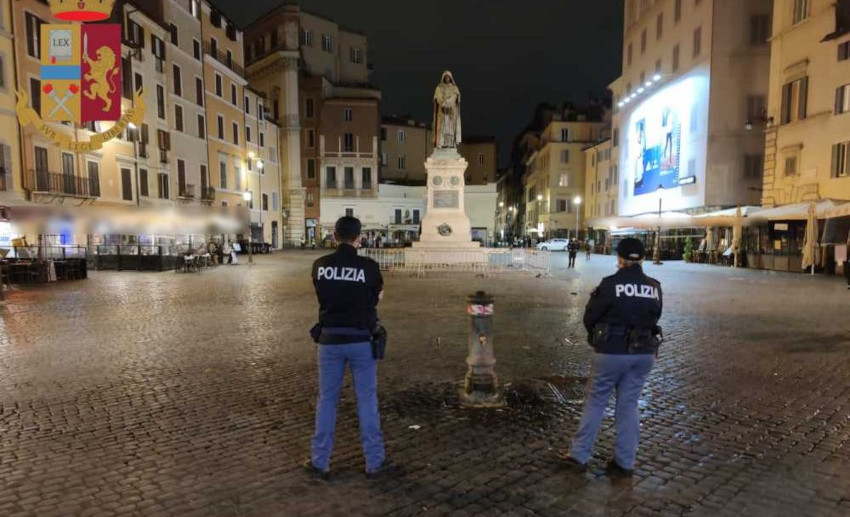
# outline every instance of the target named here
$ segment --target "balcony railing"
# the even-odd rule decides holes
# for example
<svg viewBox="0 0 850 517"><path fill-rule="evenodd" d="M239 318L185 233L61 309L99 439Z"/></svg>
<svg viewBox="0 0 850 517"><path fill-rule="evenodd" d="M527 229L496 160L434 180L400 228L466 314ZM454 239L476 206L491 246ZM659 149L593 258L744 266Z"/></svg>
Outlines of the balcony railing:
<svg viewBox="0 0 850 517"><path fill-rule="evenodd" d="M89 198L93 198L100 197L100 187L98 179L65 174L56 173L45 171L38 171L30 170L27 178L26 187L34 193Z"/></svg>
<svg viewBox="0 0 850 517"><path fill-rule="evenodd" d="M7 191L9 187L9 183L8 176L6 169L0 166L0 191Z"/></svg>
<svg viewBox="0 0 850 517"><path fill-rule="evenodd" d="M216 198L216 191L215 187L202 187L201 192L201 200L206 201L214 201Z"/></svg>
<svg viewBox="0 0 850 517"><path fill-rule="evenodd" d="M166 72L165 71L164 61L163 59L155 58L155 71L162 74Z"/></svg>
<svg viewBox="0 0 850 517"><path fill-rule="evenodd" d="M205 41L203 44L204 53L209 55L239 75L243 77L245 76L245 72L244 67L234 62L232 58L228 59L226 52L222 52L219 48L214 50L209 42Z"/></svg>
<svg viewBox="0 0 850 517"><path fill-rule="evenodd" d="M179 197L189 199L195 199L195 185L189 184L179 185Z"/></svg>

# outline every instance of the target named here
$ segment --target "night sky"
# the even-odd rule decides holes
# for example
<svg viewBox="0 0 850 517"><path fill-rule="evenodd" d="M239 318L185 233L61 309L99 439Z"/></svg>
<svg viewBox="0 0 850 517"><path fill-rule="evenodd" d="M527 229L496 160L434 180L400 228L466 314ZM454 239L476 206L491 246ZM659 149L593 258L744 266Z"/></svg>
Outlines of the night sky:
<svg viewBox="0 0 850 517"><path fill-rule="evenodd" d="M601 94L619 74L621 67L622 0L301 0L302 9L334 20L342 26L366 34L369 39L369 61L375 66L372 80L382 91L382 114L411 114L419 121L429 121L433 91L444 68L452 71L463 95L462 112L464 135L495 135L499 141L502 166L506 165L511 142L530 120L535 106L542 102L557 104L566 101L584 105L589 93ZM214 0L236 23L244 26L282 2L277 0Z"/></svg>

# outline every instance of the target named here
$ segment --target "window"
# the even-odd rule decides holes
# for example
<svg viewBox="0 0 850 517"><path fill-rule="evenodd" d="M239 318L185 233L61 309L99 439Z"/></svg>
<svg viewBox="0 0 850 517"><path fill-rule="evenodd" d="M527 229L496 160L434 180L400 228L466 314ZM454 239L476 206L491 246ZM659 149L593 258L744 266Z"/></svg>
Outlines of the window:
<svg viewBox="0 0 850 517"><path fill-rule="evenodd" d="M156 88L157 102L158 118L165 120L165 100L164 89L162 85L157 85Z"/></svg>
<svg viewBox="0 0 850 517"><path fill-rule="evenodd" d="M557 200L556 201L556 211L559 212L564 212L568 211L567 200L563 199L559 199Z"/></svg>
<svg viewBox="0 0 850 517"><path fill-rule="evenodd" d="M148 169L139 169L140 194L140 196L145 197L149 197L150 193L149 192L149 188Z"/></svg>
<svg viewBox="0 0 850 517"><path fill-rule="evenodd" d="M244 107L246 115L250 115L250 106L249 97L246 95L244 99Z"/></svg>
<svg viewBox="0 0 850 517"><path fill-rule="evenodd" d="M300 44L305 46L314 47L314 32L306 29L301 29L299 36Z"/></svg>
<svg viewBox="0 0 850 517"><path fill-rule="evenodd" d="M206 139L206 132L205 117L200 114L197 116L198 132L198 137L202 139Z"/></svg>
<svg viewBox="0 0 850 517"><path fill-rule="evenodd" d="M642 56L645 52L647 47L647 33L646 29L643 29L641 33L641 54Z"/></svg>
<svg viewBox="0 0 850 517"><path fill-rule="evenodd" d="M175 105L175 130L182 132L184 131L183 112L183 108L179 105Z"/></svg>
<svg viewBox="0 0 850 517"><path fill-rule="evenodd" d="M38 113L42 112L41 111L41 84L40 79L30 78L30 97L33 109Z"/></svg>
<svg viewBox="0 0 850 517"><path fill-rule="evenodd" d="M672 71L676 73L679 69L680 59L680 47L678 44L673 48L672 65Z"/></svg>
<svg viewBox="0 0 850 517"><path fill-rule="evenodd" d="M261 148L264 147L264 133L260 132L259 135L259 143Z"/></svg>
<svg viewBox="0 0 850 517"><path fill-rule="evenodd" d="M394 211L394 224L402 224L402 209L398 208L397 207Z"/></svg>
<svg viewBox="0 0 850 517"><path fill-rule="evenodd" d="M314 116L315 103L313 98L307 98L306 101L306 106L305 110L307 119L308 118L313 118Z"/></svg>
<svg viewBox="0 0 850 517"><path fill-rule="evenodd" d="M398 169L403 171L406 167L406 157L404 156L399 156L398 159Z"/></svg>
<svg viewBox="0 0 850 517"><path fill-rule="evenodd" d="M133 21L128 18L127 21L127 30L128 34L127 36L129 40L139 46L143 46L145 38L144 37L144 29L139 25Z"/></svg>
<svg viewBox="0 0 850 517"><path fill-rule="evenodd" d="M159 199L169 199L169 180L168 175L164 173L160 173L158 176Z"/></svg>
<svg viewBox="0 0 850 517"><path fill-rule="evenodd" d="M132 171L128 168L121 168L122 188L122 199L126 201L133 201Z"/></svg>
<svg viewBox="0 0 850 517"><path fill-rule="evenodd" d="M315 159L310 158L312 159L307 159L307 179L315 180L316 174Z"/></svg>
<svg viewBox="0 0 850 517"><path fill-rule="evenodd" d="M217 59L218 59L218 55L217 40L216 38L211 38L210 41L210 54Z"/></svg>
<svg viewBox="0 0 850 517"><path fill-rule="evenodd" d="M568 142L569 140L569 129L567 128L561 128L560 133L560 141L563 142Z"/></svg>
<svg viewBox="0 0 850 517"><path fill-rule="evenodd" d="M178 65L174 64L173 69L174 94L178 96L182 96L182 83L181 70Z"/></svg>
<svg viewBox="0 0 850 517"><path fill-rule="evenodd" d="M165 48L164 41L157 37L151 34L151 49L152 53L156 59L160 62L165 59ZM160 68L159 67L157 71L161 72L165 71Z"/></svg>
<svg viewBox="0 0 850 517"><path fill-rule="evenodd" d="M322 37L322 50L326 52L331 53L333 52L333 40L332 36L324 35Z"/></svg>
<svg viewBox="0 0 850 517"><path fill-rule="evenodd" d="M682 0L675 0L674 5L674 22L677 23L681 20L682 12Z"/></svg>
<svg viewBox="0 0 850 517"><path fill-rule="evenodd" d="M770 18L766 15L757 15L751 17L750 24L750 44L754 46L758 46L767 44L767 41L770 36L770 26L769 28Z"/></svg>
<svg viewBox="0 0 850 517"><path fill-rule="evenodd" d="M693 57L696 58L700 56L701 50L701 26L694 31L693 40Z"/></svg>
<svg viewBox="0 0 850 517"><path fill-rule="evenodd" d="M559 176L558 186L561 187L569 187L569 174L567 173L561 173Z"/></svg>
<svg viewBox="0 0 850 517"><path fill-rule="evenodd" d="M366 190L370 190L372 187L372 177L371 168L366 167L362 169L361 178L362 176L362 189Z"/></svg>
<svg viewBox="0 0 850 517"><path fill-rule="evenodd" d="M810 0L794 0L793 5L793 23L796 24L801 22L808 18L810 13Z"/></svg>
<svg viewBox="0 0 850 517"><path fill-rule="evenodd" d="M663 35L663 23L664 17L663 12L658 14L656 21L656 39L658 40L662 39Z"/></svg>
<svg viewBox="0 0 850 517"><path fill-rule="evenodd" d="M420 210L418 209L414 209L413 212L413 224L416 225L420 224L421 219Z"/></svg>
<svg viewBox="0 0 850 517"><path fill-rule="evenodd" d="M850 41L848 41L843 43L838 46L838 61L850 60Z"/></svg>
<svg viewBox="0 0 850 517"><path fill-rule="evenodd" d="M207 166L202 163L199 167L200 171L201 191L201 199L209 199L209 179L208 175Z"/></svg>
<svg viewBox="0 0 850 517"><path fill-rule="evenodd" d="M311 129L307 131L307 147L310 148L314 148L315 146L315 135L314 130Z"/></svg>
<svg viewBox="0 0 850 517"><path fill-rule="evenodd" d="M561 151L560 158L561 163L569 163L570 159L570 151L567 149L565 149Z"/></svg>
<svg viewBox="0 0 850 517"><path fill-rule="evenodd" d="M484 153L478 153L477 156L477 161L479 165L483 165L485 162L485 158Z"/></svg>
<svg viewBox="0 0 850 517"><path fill-rule="evenodd" d="M744 156L744 179L760 179L763 171L763 155L757 154L748 154Z"/></svg>
<svg viewBox="0 0 850 517"><path fill-rule="evenodd" d="M752 121L761 120L765 114L765 102L766 104L765 96L761 95L751 95L747 97L747 114L748 120Z"/></svg>
<svg viewBox="0 0 850 517"><path fill-rule="evenodd" d="M239 144L239 128L238 123L234 122L232 124L232 134L233 144L238 146Z"/></svg>
<svg viewBox="0 0 850 517"><path fill-rule="evenodd" d="M349 190L355 188L354 181L354 167L344 167L344 188Z"/></svg>
<svg viewBox="0 0 850 517"><path fill-rule="evenodd" d="M177 161L178 185L178 192L181 197L187 197L188 192L187 191L186 172L185 161L179 158Z"/></svg>
<svg viewBox="0 0 850 517"><path fill-rule="evenodd" d="M228 67L232 69L233 67L233 55L231 50L227 50L226 57L226 63Z"/></svg>
<svg viewBox="0 0 850 517"><path fill-rule="evenodd" d="M279 204L278 193L276 192L272 192L272 211L278 212L279 208Z"/></svg>
<svg viewBox="0 0 850 517"><path fill-rule="evenodd" d="M343 152L354 152L354 135L351 133L344 133L344 145Z"/></svg>
<svg viewBox="0 0 850 517"><path fill-rule="evenodd" d="M386 140L387 142L387 129L386 127L382 127L380 131L381 131L380 135L381 137L381 141L385 142Z"/></svg>
<svg viewBox="0 0 850 517"><path fill-rule="evenodd" d="M217 133L218 139L223 140L224 140L224 120L223 116L219 115L218 114L217 121Z"/></svg>
<svg viewBox="0 0 850 517"><path fill-rule="evenodd" d="M397 137L398 142L403 144L406 140L406 135L404 130L398 130Z"/></svg>
<svg viewBox="0 0 850 517"><path fill-rule="evenodd" d="M134 76L134 91L138 91L143 89L143 83L144 85L143 77L141 74L135 73Z"/></svg>
<svg viewBox="0 0 850 517"><path fill-rule="evenodd" d="M197 40L193 40L193 54L195 59L197 60L201 60L201 45L199 41Z"/></svg>
<svg viewBox="0 0 850 517"><path fill-rule="evenodd" d="M831 176L834 178L850 176L850 141L834 144L832 147L832 161Z"/></svg>
<svg viewBox="0 0 850 517"><path fill-rule="evenodd" d="M787 124L802 119L806 118L807 110L808 77L807 76L782 85L782 99L781 124Z"/></svg>
<svg viewBox="0 0 850 517"><path fill-rule="evenodd" d="M785 165L784 172L786 177L791 176L795 176L799 173L797 172L798 164L798 160L796 155L795 155L785 157Z"/></svg>
<svg viewBox="0 0 850 517"><path fill-rule="evenodd" d="M228 179L227 168L226 157L222 155L219 156L220 176L220 189L228 189Z"/></svg>
<svg viewBox="0 0 850 517"><path fill-rule="evenodd" d="M215 78L215 92L217 96L222 97L223 93L223 89L222 76L216 73Z"/></svg>
<svg viewBox="0 0 850 517"><path fill-rule="evenodd" d="M633 47L631 43L628 45L627 52L627 64L630 66L632 64L633 58Z"/></svg>
<svg viewBox="0 0 850 517"><path fill-rule="evenodd" d="M100 195L99 168L99 162L89 161L87 165L89 192L91 195L98 196ZM3 151L4 156L3 163L9 158L9 154L12 150L7 146L0 147Z"/></svg>
<svg viewBox="0 0 850 517"><path fill-rule="evenodd" d="M262 210L264 211L268 211L269 207L268 206L268 195L264 193L263 193L261 198L262 200Z"/></svg>
<svg viewBox="0 0 850 517"><path fill-rule="evenodd" d="M329 166L326 170L326 188L331 189L337 189L336 169L335 167Z"/></svg>
<svg viewBox="0 0 850 517"><path fill-rule="evenodd" d="M237 88L235 84L231 84L231 103L235 106L237 106L238 101Z"/></svg>
<svg viewBox="0 0 850 517"><path fill-rule="evenodd" d="M250 143L252 141L251 132L251 127L246 125L246 142Z"/></svg>
<svg viewBox="0 0 850 517"><path fill-rule="evenodd" d="M350 50L350 59L352 63L358 64L362 64L363 60L362 53L361 49L352 47Z"/></svg>
<svg viewBox="0 0 850 517"><path fill-rule="evenodd" d="M190 3L190 12L192 16L199 19L200 17L200 6L199 4L200 0L191 0Z"/></svg>
<svg viewBox="0 0 850 517"><path fill-rule="evenodd" d="M178 46L179 46L179 40L178 29L174 24L170 24L169 28L170 36L170 40L173 45Z"/></svg>
<svg viewBox="0 0 850 517"><path fill-rule="evenodd" d="M196 102L198 106L204 106L204 90L203 81L200 77L196 77Z"/></svg>
<svg viewBox="0 0 850 517"><path fill-rule="evenodd" d="M307 192L306 197L306 206L311 208L314 207L314 194L311 192Z"/></svg>
<svg viewBox="0 0 850 517"><path fill-rule="evenodd" d="M27 41L27 52L29 56L39 59L41 58L41 27L45 22L39 18L29 13L26 13L25 17Z"/></svg>
<svg viewBox="0 0 850 517"><path fill-rule="evenodd" d="M835 114L842 114L850 112L850 84L846 84L836 89L835 110Z"/></svg>
<svg viewBox="0 0 850 517"><path fill-rule="evenodd" d="M353 112L352 108L344 108L344 121L349 122L353 121Z"/></svg>

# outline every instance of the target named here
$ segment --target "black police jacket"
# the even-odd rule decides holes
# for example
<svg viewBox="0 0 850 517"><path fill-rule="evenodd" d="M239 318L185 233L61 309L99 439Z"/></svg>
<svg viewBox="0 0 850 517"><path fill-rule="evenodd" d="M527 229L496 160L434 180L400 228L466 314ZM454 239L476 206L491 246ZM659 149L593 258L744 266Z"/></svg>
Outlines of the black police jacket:
<svg viewBox="0 0 850 517"><path fill-rule="evenodd" d="M383 287L383 280L378 263L369 258L358 256L356 249L352 245L341 244L335 253L323 257L315 261L312 271L312 277L319 303L319 323L325 331L345 333L345 329L357 329L370 332L375 328L377 321L377 307ZM353 336L349 342L369 341L361 337Z"/></svg>
<svg viewBox="0 0 850 517"><path fill-rule="evenodd" d="M604 279L593 292L584 313L584 325L591 335L599 324L606 324L609 329L608 338L601 343L594 343L597 352L609 354L626 354L630 352L626 340L626 333L632 331L651 331L657 324L662 314L663 300L660 282L644 274L641 265L636 265L620 270L615 274ZM652 353L654 350L646 350L641 353Z"/></svg>

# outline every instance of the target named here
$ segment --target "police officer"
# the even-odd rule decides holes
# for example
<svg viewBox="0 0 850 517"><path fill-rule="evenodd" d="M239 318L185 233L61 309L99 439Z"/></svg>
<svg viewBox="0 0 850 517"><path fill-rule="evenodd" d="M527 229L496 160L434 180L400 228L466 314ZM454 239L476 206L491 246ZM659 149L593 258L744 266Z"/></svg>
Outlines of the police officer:
<svg viewBox="0 0 850 517"><path fill-rule="evenodd" d="M622 240L617 249L619 270L615 275L605 278L592 294L584 315L584 324L590 336L591 343L595 350L582 418L569 452L560 454L567 468L575 472L584 472L587 467L605 408L612 391L616 391L616 443L613 458L608 462L606 470L611 477L627 477L632 475L639 438L638 398L653 365L655 353L660 342L660 329L657 324L662 312L662 293L660 283L644 274L642 267L645 251L643 244L635 238Z"/></svg>
<svg viewBox="0 0 850 517"><path fill-rule="evenodd" d="M329 475L336 420L336 412L346 366L351 370L357 402L362 445L366 460L366 475L370 478L378 478L397 470L386 458L378 409L377 386L377 373L378 359L373 355L372 334L378 323L376 307L383 295L383 281L379 266L374 260L358 256L357 251L361 243L361 225L358 219L346 216L338 220L335 227L335 237L338 247L335 253L318 259L313 265L312 276L320 307L318 324L311 333L318 344L319 390L316 413L316 428L312 443L312 456L304 465L311 475L326 480Z"/></svg>

